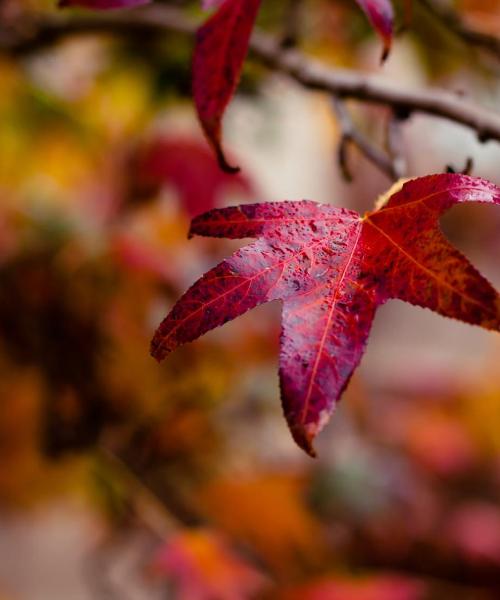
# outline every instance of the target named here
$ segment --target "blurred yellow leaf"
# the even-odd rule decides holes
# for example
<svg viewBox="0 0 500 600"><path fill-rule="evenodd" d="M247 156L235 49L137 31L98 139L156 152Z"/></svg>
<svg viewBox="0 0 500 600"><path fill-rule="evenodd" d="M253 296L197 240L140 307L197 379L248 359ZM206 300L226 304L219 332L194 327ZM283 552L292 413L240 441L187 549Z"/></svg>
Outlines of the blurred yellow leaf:
<svg viewBox="0 0 500 600"><path fill-rule="evenodd" d="M250 545L271 568L279 573L293 572L300 565L315 564L320 557L323 549L323 541L319 525L307 508L303 496L303 485L298 478L280 474L265 474L252 477L224 479L214 482L200 493L200 509L215 523L231 536Z"/></svg>

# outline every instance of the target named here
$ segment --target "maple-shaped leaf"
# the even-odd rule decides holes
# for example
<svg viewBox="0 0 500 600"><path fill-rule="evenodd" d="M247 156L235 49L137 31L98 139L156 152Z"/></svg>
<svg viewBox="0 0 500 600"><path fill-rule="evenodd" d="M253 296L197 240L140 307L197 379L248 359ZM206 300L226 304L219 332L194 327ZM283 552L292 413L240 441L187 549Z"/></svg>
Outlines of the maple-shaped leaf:
<svg viewBox="0 0 500 600"><path fill-rule="evenodd" d="M484 180L457 174L442 174L413 179L389 197L383 206L362 216L353 211L304 200L300 201L256 204L209 211L193 220L190 234L231 238L258 237L257 241L242 248L208 272L185 293L159 327L152 342L152 355L161 361L170 351L262 303L278 299L283 301L280 366L280 380L283 409L294 439L309 454L314 455L312 440L326 423L362 356L377 307L393 297L487 329L500 330L500 296L485 278L446 240L439 227L438 218L454 204L473 201L500 204L500 188Z"/></svg>
<svg viewBox="0 0 500 600"><path fill-rule="evenodd" d="M371 24L382 40L383 46L382 62L386 59L390 51L392 43L393 31L394 13L391 0L355 0L366 14Z"/></svg>
<svg viewBox="0 0 500 600"><path fill-rule="evenodd" d="M201 125L216 154L221 168L228 172L237 172L239 169L230 165L226 158L221 145L221 122L226 107L234 93L239 81L243 64L248 51L249 40L262 0L225 0L214 14L197 31L192 70L194 100Z"/></svg>

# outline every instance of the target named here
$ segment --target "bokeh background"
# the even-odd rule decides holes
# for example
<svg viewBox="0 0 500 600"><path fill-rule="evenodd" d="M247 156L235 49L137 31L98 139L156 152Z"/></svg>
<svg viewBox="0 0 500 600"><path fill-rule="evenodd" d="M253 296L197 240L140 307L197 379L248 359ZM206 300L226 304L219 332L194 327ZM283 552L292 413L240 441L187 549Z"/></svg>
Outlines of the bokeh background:
<svg viewBox="0 0 500 600"><path fill-rule="evenodd" d="M226 146L244 170L236 178L220 174L196 123L189 90L191 39L168 32L151 36L81 33L21 52L0 49L0 592L1 600L73 600L106 599L243 600L252 598L335 600L499 599L500 593L500 336L394 301L379 309L367 352L330 424L319 437L315 461L295 447L281 413L277 375L279 304L263 306L179 350L159 366L149 355L149 342L156 326L187 286L239 244L222 240L186 239L190 217L208 208L246 202L307 198L365 211L392 183L353 149L349 158L353 181L344 181L337 162L338 127L329 97L310 92L248 60L240 90L225 119ZM361 12L351 0L307 0L300 23L302 47L326 63L378 75L406 87L443 86L495 111L500 101L500 59L467 44L420 2L414 1L412 22L397 36L390 60L380 68L380 45ZM473 157L472 172L500 184L500 146L493 141L482 145L469 130L442 120L413 115L401 125L409 176L460 169ZM495 208L471 206L452 210L442 223L448 236L494 284L500 287L500 214ZM0 42L13 32L27 37L34 22L57 12L51 1L3 0L0 5ZM491 35L500 32L500 3L496 0L435 2L458 13L467 26ZM357 125L379 145L384 146L387 108L348 103ZM279 35L287 7L286 0L265 0L259 25ZM195 17L203 15L195 2L171 2ZM404 24L404 3L395 2L399 24Z"/></svg>

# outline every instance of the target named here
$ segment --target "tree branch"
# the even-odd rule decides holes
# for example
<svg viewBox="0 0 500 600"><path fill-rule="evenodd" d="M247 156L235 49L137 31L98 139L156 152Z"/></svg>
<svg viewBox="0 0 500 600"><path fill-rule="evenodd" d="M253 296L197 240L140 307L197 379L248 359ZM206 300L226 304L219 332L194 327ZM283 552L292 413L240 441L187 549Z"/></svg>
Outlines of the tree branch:
<svg viewBox="0 0 500 600"><path fill-rule="evenodd" d="M341 98L351 98L366 102L390 106L398 116L405 116L417 112L446 119L470 128L476 132L480 141L495 140L500 142L500 115L476 105L455 94L438 89L416 90L406 89L375 76L363 74L350 70L332 68L306 56L298 50L283 50L280 41L269 35L257 31L252 38L250 49L253 56L274 70L286 74L306 88L327 92ZM0 30L0 52L14 54L30 53L42 47L52 44L61 38L75 33L102 32L121 34L136 32L148 34L170 32L193 35L199 24L188 18L181 10L166 6L155 5L135 10L103 14L93 17L77 17L64 15L53 17L45 17L22 34Z"/></svg>

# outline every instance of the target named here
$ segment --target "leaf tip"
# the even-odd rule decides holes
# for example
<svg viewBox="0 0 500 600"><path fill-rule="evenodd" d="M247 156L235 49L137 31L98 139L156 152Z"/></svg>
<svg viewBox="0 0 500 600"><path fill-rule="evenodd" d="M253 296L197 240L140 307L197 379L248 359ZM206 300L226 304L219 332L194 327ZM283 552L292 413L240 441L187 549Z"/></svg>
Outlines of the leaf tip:
<svg viewBox="0 0 500 600"><path fill-rule="evenodd" d="M151 342L150 347L150 354L158 363L162 362L171 351L171 349L165 343L164 338L159 329L155 334Z"/></svg>
<svg viewBox="0 0 500 600"><path fill-rule="evenodd" d="M216 143L215 147L216 155L219 166L225 173L232 174L237 174L241 170L239 166L233 166L228 162L222 149L220 145Z"/></svg>
<svg viewBox="0 0 500 600"><path fill-rule="evenodd" d="M391 45L391 40L389 37L384 43L383 49L381 57L381 65L383 65L386 61L390 53L392 44Z"/></svg>
<svg viewBox="0 0 500 600"><path fill-rule="evenodd" d="M313 442L316 434L311 428L306 425L291 427L291 432L294 440L300 448L306 452L311 458L317 458L317 453L313 445Z"/></svg>
<svg viewBox="0 0 500 600"><path fill-rule="evenodd" d="M393 35L394 25L394 10L391 0L356 0L357 3L365 13L372 26L378 34L382 41L383 45L383 51L381 61L383 64L390 53Z"/></svg>

